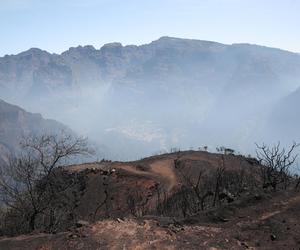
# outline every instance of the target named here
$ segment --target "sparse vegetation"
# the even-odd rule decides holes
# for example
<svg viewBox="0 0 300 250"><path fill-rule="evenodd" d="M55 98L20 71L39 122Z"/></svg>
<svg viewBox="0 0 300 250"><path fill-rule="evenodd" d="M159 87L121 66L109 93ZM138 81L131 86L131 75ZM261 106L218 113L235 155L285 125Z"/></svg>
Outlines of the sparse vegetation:
<svg viewBox="0 0 300 250"><path fill-rule="evenodd" d="M293 182L293 190L299 189L299 179L288 171L296 159L295 151L299 144L293 144L289 150L281 149L279 144L270 149L266 146L258 147L258 159L233 154L233 150L222 147L217 155L204 152L191 151L183 152L176 149L170 154L150 157L137 162L119 165L116 170L112 161L103 161L94 163L106 168L84 167L77 172L69 171L61 166L67 163L70 157L89 153L85 139L77 139L67 136L60 139L53 136L44 136L39 138L28 138L22 142L24 152L17 158L12 158L10 164L1 168L0 187L2 203L0 233L6 235L15 235L37 231L48 232L52 233L65 230L77 225L79 220L94 222L104 219L131 216L135 217L156 216L178 220L191 218L197 216L206 216L214 211L242 201L247 197L258 199L265 193L289 189ZM175 175L175 185L170 185L172 179L167 176L159 176L163 173L154 168L153 162L158 158L165 159L162 168L169 168ZM218 215L216 220L226 221L225 216ZM86 205L81 203L84 195L84 201L91 202ZM186 158L186 154L191 154L190 158ZM90 184L92 189L86 189Z"/></svg>
<svg viewBox="0 0 300 250"><path fill-rule="evenodd" d="M80 138L75 138L69 135L63 134L59 136L49 135L45 135L38 137L27 137L21 143L22 151L18 157L11 157L9 164L1 166L0 179L0 196L4 211L5 209L3 232L10 235L32 232L36 229L41 229L51 232L56 230L62 222L64 218L69 216L76 194L69 193L69 189L78 183L78 177L64 178L67 172L57 168L61 165L67 163L70 158L81 155L85 155L90 153L88 148L86 139Z"/></svg>
<svg viewBox="0 0 300 250"><path fill-rule="evenodd" d="M236 166L235 169L230 169L226 164L225 155L221 155L219 165L216 169L206 169L201 166L193 167L187 167L185 161L180 160L180 155L174 161L174 167L178 172L182 182L182 185L177 193L168 199L164 199L160 204L160 214L167 215L188 217L198 213L198 212L215 208L227 203L230 203L239 198L243 193L256 192L260 181L257 179L258 175L258 171L254 167L250 169L250 168L243 165L243 157L240 157L240 161L239 166Z"/></svg>
<svg viewBox="0 0 300 250"><path fill-rule="evenodd" d="M261 146L257 145L257 158L260 164L261 175L263 188L272 187L275 192L278 189L286 189L290 184L292 179L292 175L290 171L291 166L295 163L298 155L294 153L296 149L300 145L294 142L289 149L284 149L286 148L281 147L280 142L278 144L271 147L264 145Z"/></svg>

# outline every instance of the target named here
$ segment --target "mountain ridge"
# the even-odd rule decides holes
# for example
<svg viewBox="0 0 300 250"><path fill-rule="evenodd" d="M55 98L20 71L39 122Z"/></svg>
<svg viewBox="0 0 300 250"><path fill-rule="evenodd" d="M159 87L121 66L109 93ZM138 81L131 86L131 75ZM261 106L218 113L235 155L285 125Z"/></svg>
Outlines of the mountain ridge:
<svg viewBox="0 0 300 250"><path fill-rule="evenodd" d="M192 146L197 147L204 144L215 146L223 144L248 152L254 141L261 140L268 142L274 140L273 136L266 137L266 119L275 109L276 104L300 87L300 55L291 52L255 45L242 44L226 45L214 42L167 37L163 37L148 44L138 46L115 43L106 44L99 49L89 46L71 48L60 55L48 53L38 49L33 49L24 54L0 59L0 97L17 104L30 111L37 112L63 122L80 134L85 134L109 145L112 150L126 155L125 159L146 156L157 150L166 150L172 147L188 148ZM283 129L276 137L278 141L285 136ZM131 148L132 154L123 146L129 144ZM210 135L213 127L214 133Z"/></svg>
<svg viewBox="0 0 300 250"><path fill-rule="evenodd" d="M163 36L151 42L138 45L134 44L130 44L124 45L122 43L118 42L112 42L106 43L101 46L100 46L98 50L94 45L82 45L72 46L65 50L59 53L53 52L49 52L46 50L36 47L32 47L24 51L18 53L12 54L8 54L1 56L0 55L0 59L3 58L13 56L17 56L27 52L45 52L50 55L63 55L63 54L71 49L72 50L79 48L79 49L83 49L87 48L93 50L99 51L102 50L100 49L109 45L117 44L124 48L129 47L141 47L153 44L154 43L165 41L183 41L192 42L205 43L210 44L208 43L215 44L225 46L252 46L260 48L265 48L273 50L277 50L294 54L299 55L300 53L291 51L290 50L277 47L271 47L266 45L262 45L253 43L242 42L234 43L223 43L210 40L206 40L189 38L184 38L168 36Z"/></svg>

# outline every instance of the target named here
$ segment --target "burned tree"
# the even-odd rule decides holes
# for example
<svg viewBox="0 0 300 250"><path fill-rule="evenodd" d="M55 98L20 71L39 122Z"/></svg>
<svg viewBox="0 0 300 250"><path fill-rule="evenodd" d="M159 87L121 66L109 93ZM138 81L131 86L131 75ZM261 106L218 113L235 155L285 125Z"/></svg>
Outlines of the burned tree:
<svg viewBox="0 0 300 250"><path fill-rule="evenodd" d="M55 216L59 213L55 208L63 207L65 204L66 191L72 184L72 180L66 182L61 177L64 171L56 171L57 167L67 163L74 157L91 153L87 146L87 140L83 138L75 138L72 136L63 134L58 136L50 135L45 135L37 137L26 137L21 143L22 152L16 157L12 157L9 164L2 166L0 170L0 195L1 201L5 208L9 219L14 217L17 222L21 224L19 228L15 226L16 230L22 233L26 232L30 232L36 229L38 216L48 216L42 220L47 220L50 227L54 226L56 222Z"/></svg>
<svg viewBox="0 0 300 250"><path fill-rule="evenodd" d="M260 146L256 143L257 149L256 154L259 161L261 165L261 176L264 189L270 187L275 191L279 188L287 189L291 178L290 171L290 167L294 164L296 160L298 155L295 153L295 149L300 145L294 142L289 149L284 149L286 148L281 147L280 142L272 147L269 147L264 144Z"/></svg>

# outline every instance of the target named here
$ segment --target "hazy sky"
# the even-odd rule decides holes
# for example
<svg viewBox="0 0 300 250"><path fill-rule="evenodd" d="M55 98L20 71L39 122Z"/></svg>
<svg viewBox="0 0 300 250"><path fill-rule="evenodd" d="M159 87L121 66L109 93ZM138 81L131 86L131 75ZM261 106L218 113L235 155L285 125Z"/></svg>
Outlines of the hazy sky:
<svg viewBox="0 0 300 250"><path fill-rule="evenodd" d="M118 41L124 44L144 44L163 36L171 36L216 41L229 44L243 42L253 43L285 49L296 52L300 52L300 0L0 0L0 56L7 54L14 54L28 49L32 47L38 47L53 52L59 53L72 46L92 44L97 48L108 42Z"/></svg>

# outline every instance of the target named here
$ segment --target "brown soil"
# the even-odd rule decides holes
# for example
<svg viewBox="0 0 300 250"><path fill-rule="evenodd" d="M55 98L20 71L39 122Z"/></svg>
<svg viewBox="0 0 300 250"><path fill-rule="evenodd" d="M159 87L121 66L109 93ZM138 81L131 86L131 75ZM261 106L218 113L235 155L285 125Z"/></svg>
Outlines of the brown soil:
<svg viewBox="0 0 300 250"><path fill-rule="evenodd" d="M216 209L203 212L184 220L166 217L144 216L135 218L129 214L125 207L125 194L138 190L149 199L148 204L153 206L153 187L158 183L163 185L170 195L180 184L180 176L174 166L174 160L179 156L176 154L165 155L147 158L141 161L124 163L118 162L106 162L78 165L67 168L72 172L78 172L87 171L88 182L77 209L79 219L90 220L90 225L79 228L72 228L66 232L54 234L38 234L20 236L12 238L0 238L0 249L36 249L43 250L70 249L207 249L211 250L226 249L300 249L300 193L293 191L285 192L248 194L230 204ZM111 194L114 198L110 208L114 218L92 221L90 215L104 198L101 186L107 181L100 172L108 169L117 169L110 179ZM220 155L203 152L186 152L180 154L180 159L184 161L190 170L195 171L200 168L216 168L220 162ZM226 156L226 164L228 168L234 168L241 165L251 167L247 161L235 156ZM85 170L90 169L94 171Z"/></svg>
<svg viewBox="0 0 300 250"><path fill-rule="evenodd" d="M47 250L66 249L211 249L299 249L300 245L300 193L279 193L271 197L266 196L259 199L252 199L244 200L250 205L245 207L243 202L233 204L227 207L212 211L206 214L201 214L187 221L181 221L177 222L170 218L154 218L119 219L99 221L89 226L54 235L41 234L25 236L21 236L13 238L2 238L0 241L0 249L43 249ZM221 215L225 216L228 221L223 223L214 219Z"/></svg>

